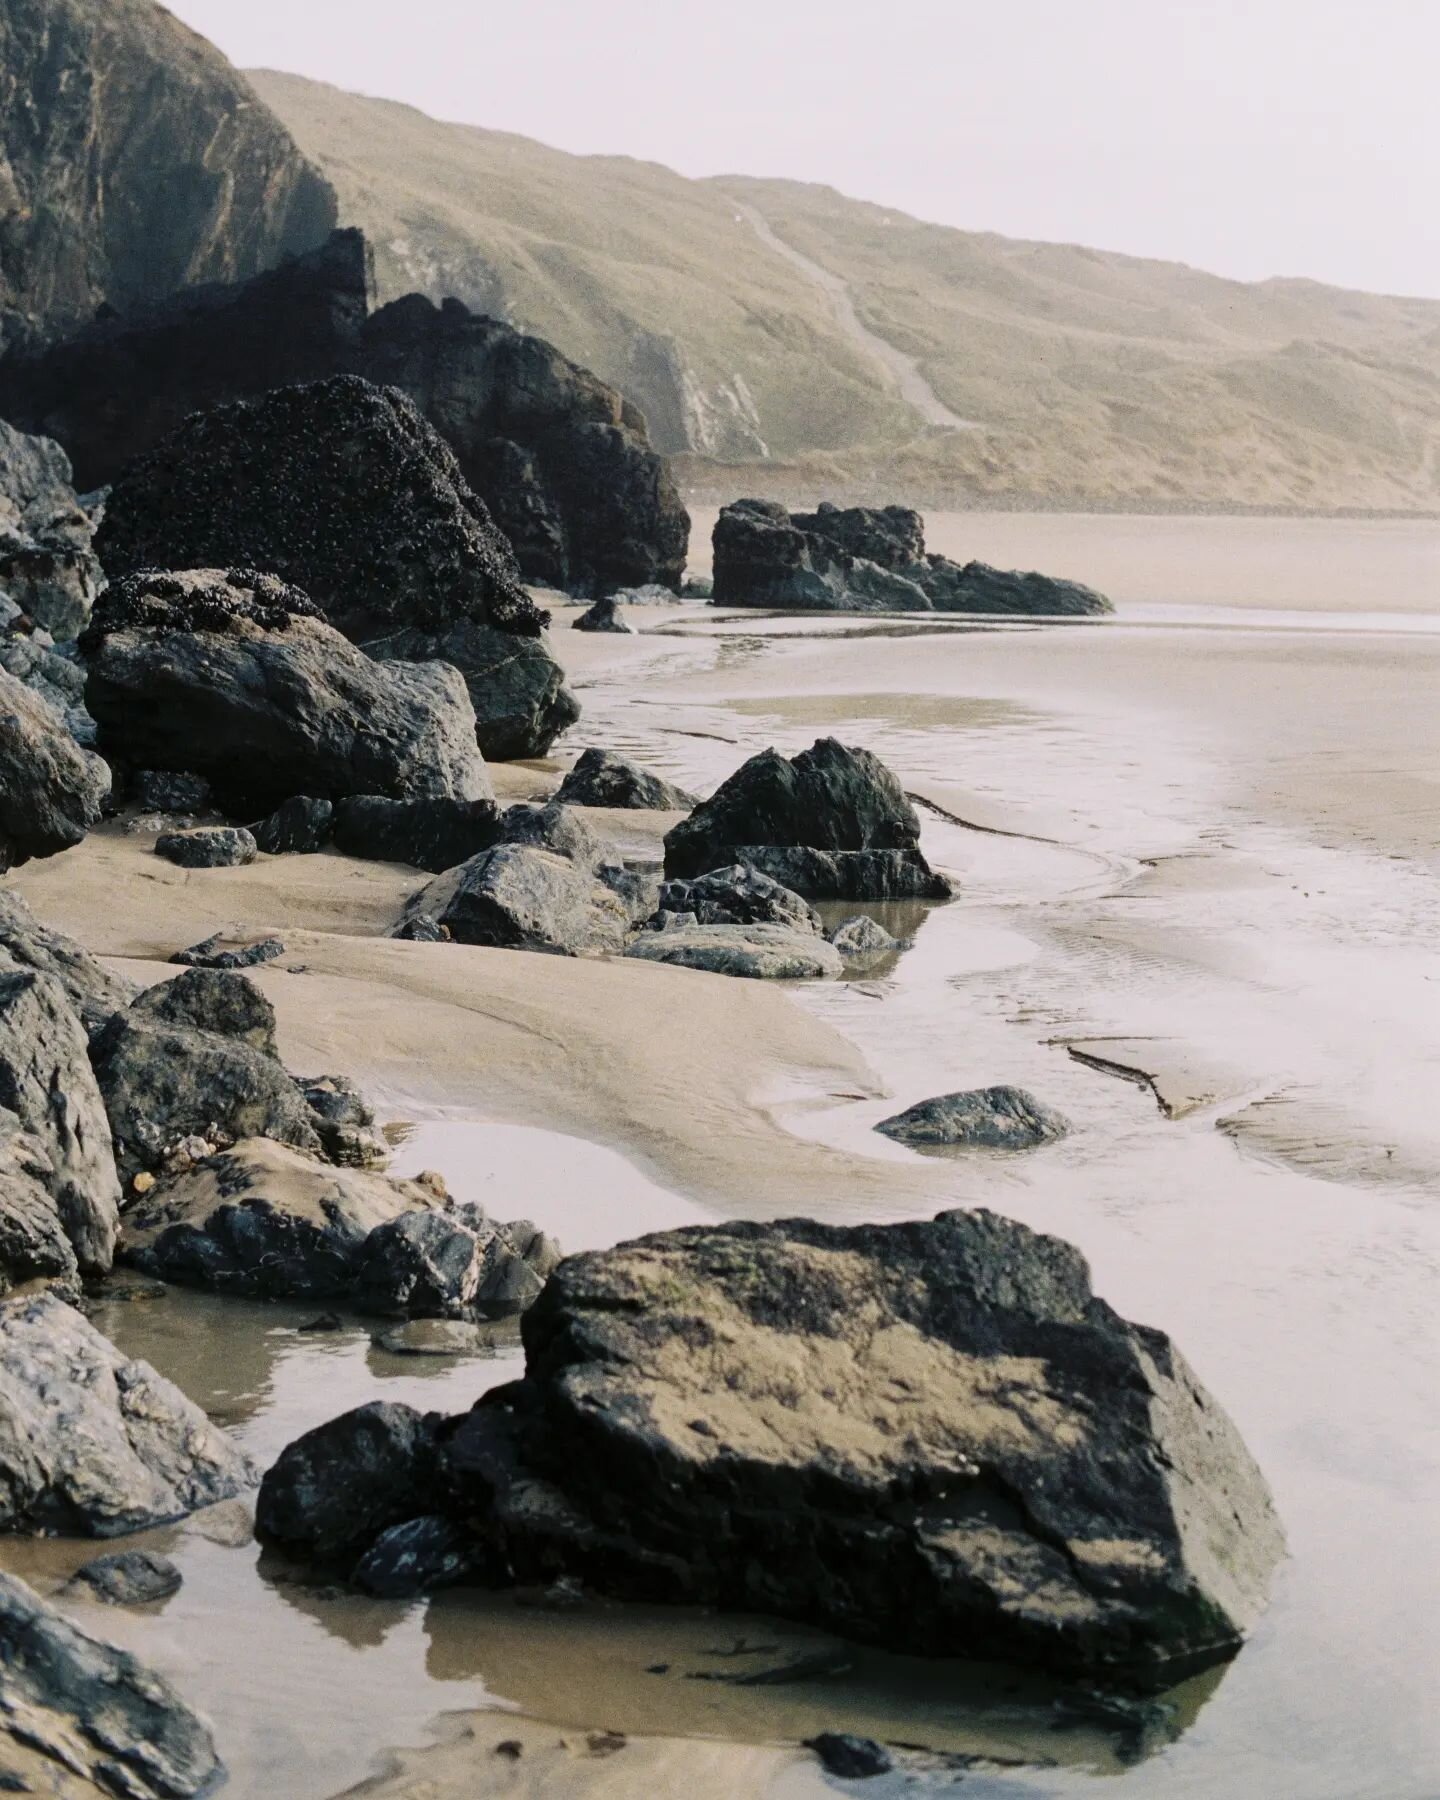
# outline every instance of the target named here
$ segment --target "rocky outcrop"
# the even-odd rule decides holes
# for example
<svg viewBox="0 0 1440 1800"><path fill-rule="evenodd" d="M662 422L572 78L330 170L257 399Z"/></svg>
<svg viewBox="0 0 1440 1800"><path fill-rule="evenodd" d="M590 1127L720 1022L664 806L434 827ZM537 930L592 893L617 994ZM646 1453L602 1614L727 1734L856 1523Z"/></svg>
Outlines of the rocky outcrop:
<svg viewBox="0 0 1440 1800"><path fill-rule="evenodd" d="M564 804L605 808L688 812L699 803L696 797L666 781L621 754L596 747L586 748L563 780L554 798Z"/></svg>
<svg viewBox="0 0 1440 1800"><path fill-rule="evenodd" d="M212 1791L224 1774L209 1727L188 1707L168 1681L127 1652L83 1632L15 1576L0 1574L0 1718L0 1758L9 1791L56 1796L58 1800L111 1800L189 1800Z"/></svg>
<svg viewBox="0 0 1440 1800"><path fill-rule="evenodd" d="M76 499L69 460L59 445L46 438L27 437L0 419L0 595L56 641L74 640L82 629L99 588L100 570L92 551L93 522Z"/></svg>
<svg viewBox="0 0 1440 1800"><path fill-rule="evenodd" d="M690 524L666 464L650 447L643 417L617 392L543 342L451 300L439 307L415 294L369 314L371 280L364 237L351 230L335 234L326 246L242 287L178 297L165 308L100 322L40 356L10 358L0 368L0 413L61 440L88 486L114 480L131 459L147 452L192 413L289 385L346 373L402 389L448 441L469 486L482 495L530 581L583 593L658 582L678 588L686 560Z"/></svg>
<svg viewBox="0 0 1440 1800"><path fill-rule="evenodd" d="M791 925L767 923L705 925L688 915L668 915L660 928L640 933L627 952L628 957L736 977L764 979L806 979L840 975L843 965L839 954L820 934Z"/></svg>
<svg viewBox="0 0 1440 1800"><path fill-rule="evenodd" d="M249 1460L181 1391L146 1364L127 1359L75 1310L52 1295L0 1303L0 1528L108 1538L161 1524L240 1493L255 1480Z"/></svg>
<svg viewBox="0 0 1440 1800"><path fill-rule="evenodd" d="M7 671L0 669L0 873L36 857L47 857L77 846L99 819L111 786L109 769L99 757L81 748L69 733L59 712Z"/></svg>
<svg viewBox="0 0 1440 1800"><path fill-rule="evenodd" d="M751 758L665 838L665 873L671 879L688 878L747 861L793 891L814 898L945 897L950 887L931 872L919 850L919 819L895 776L867 750L850 748L828 737L789 761L771 748ZM858 853L870 860L842 866L840 860ZM777 853L773 860L763 853L767 847Z"/></svg>
<svg viewBox="0 0 1440 1800"><path fill-rule="evenodd" d="M925 552L921 515L903 507L841 509L825 502L815 513L792 513L779 503L745 498L722 509L714 530L714 598L717 604L846 611L925 611L1070 616L1112 611L1109 600L1081 584L1040 575L999 572L975 561L964 565Z"/></svg>
<svg viewBox="0 0 1440 1800"><path fill-rule="evenodd" d="M0 889L0 970L29 969L52 975L60 982L80 1018L92 1035L136 996L135 984L109 971L80 943L38 922L25 900L10 890Z"/></svg>
<svg viewBox="0 0 1440 1800"><path fill-rule="evenodd" d="M252 571L196 569L183 573L137 575L121 579L108 591L85 637L90 663L85 695L110 756L149 769L187 770L203 776L226 812L243 817L264 811L300 793L333 800L352 793L480 799L490 791L468 695L457 672L437 663L380 665L318 617L305 594Z"/></svg>
<svg viewBox="0 0 1440 1800"><path fill-rule="evenodd" d="M1071 1128L1065 1117L1021 1089L1002 1086L948 1094L924 1101L878 1123L874 1129L897 1141L917 1146L965 1146L1011 1151L1032 1149L1066 1136Z"/></svg>
<svg viewBox="0 0 1440 1800"><path fill-rule="evenodd" d="M984 1211L945 1213L932 1222L836 1227L803 1220L690 1227L565 1261L523 1321L527 1373L459 1419L386 1432L387 1457L343 1459L365 1424L353 1413L290 1447L262 1484L260 1528L303 1554L355 1563L380 1530L437 1509L467 1524L486 1580L523 1583L569 1577L610 1595L784 1615L913 1655L980 1657L1161 1686L1231 1656L1261 1611L1283 1541L1266 1484L1231 1424L1162 1332L1128 1323L1092 1293L1086 1262L1075 1248ZM343 1525L342 1496L354 1492L353 1531Z"/></svg>

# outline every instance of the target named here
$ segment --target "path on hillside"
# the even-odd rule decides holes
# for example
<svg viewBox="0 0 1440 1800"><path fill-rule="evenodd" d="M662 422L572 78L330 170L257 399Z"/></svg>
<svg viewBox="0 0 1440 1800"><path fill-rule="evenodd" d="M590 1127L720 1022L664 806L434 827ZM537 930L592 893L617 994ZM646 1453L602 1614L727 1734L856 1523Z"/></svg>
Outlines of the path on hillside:
<svg viewBox="0 0 1440 1800"><path fill-rule="evenodd" d="M824 293L840 327L895 379L902 397L930 424L948 430L983 430L980 422L961 418L945 405L921 371L917 360L908 356L866 326L859 315L846 282L781 239L757 208L745 202L733 199L733 203L764 244L785 258Z"/></svg>

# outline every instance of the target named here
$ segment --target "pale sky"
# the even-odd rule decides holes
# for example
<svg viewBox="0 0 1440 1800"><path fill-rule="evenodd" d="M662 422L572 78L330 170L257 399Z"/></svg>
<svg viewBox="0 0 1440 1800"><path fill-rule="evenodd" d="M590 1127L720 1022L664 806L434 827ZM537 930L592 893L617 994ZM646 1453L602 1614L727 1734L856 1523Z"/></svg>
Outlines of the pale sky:
<svg viewBox="0 0 1440 1800"><path fill-rule="evenodd" d="M521 133L571 151L627 154L666 163L691 176L731 172L818 181L946 224L1176 259L1242 279L1301 274L1357 288L1440 297L1440 0L826 0L346 0L171 0L171 9L243 66L274 66L412 104L437 117Z"/></svg>

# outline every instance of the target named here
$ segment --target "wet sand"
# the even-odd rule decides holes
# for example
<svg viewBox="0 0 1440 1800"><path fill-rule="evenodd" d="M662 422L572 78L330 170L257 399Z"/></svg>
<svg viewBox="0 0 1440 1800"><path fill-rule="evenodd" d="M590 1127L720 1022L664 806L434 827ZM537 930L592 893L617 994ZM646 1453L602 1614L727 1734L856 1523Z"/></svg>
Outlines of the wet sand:
<svg viewBox="0 0 1440 1800"><path fill-rule="evenodd" d="M636 610L640 638L555 637L581 685L587 715L569 750L611 744L702 792L765 742L794 750L825 729L875 748L927 799L927 847L963 884L959 902L891 918L915 941L893 967L862 979L779 991L685 972L379 941L382 917L418 878L326 857L282 880L268 868L154 880L142 848L105 839L16 878L43 913L115 956L151 959L224 923L282 924L305 975L266 970L291 1066L342 1068L375 1086L390 1117L418 1120L397 1169L431 1166L502 1213L528 1213L575 1247L713 1213L896 1217L979 1201L1080 1243L1108 1300L1171 1333L1242 1430L1274 1487L1292 1550L1267 1618L1235 1663L1177 1699L1174 1741L1125 1769L1103 1731L1052 1731L1048 1696L957 1667L858 1655L847 1674L762 1692L687 1679L736 1637L796 1652L818 1641L796 1627L609 1608L555 1614L473 1594L393 1607L310 1586L242 1542L211 1543L203 1519L169 1534L188 1586L160 1612L94 1619L169 1671L216 1719L236 1795L322 1800L377 1771L374 1794L830 1793L798 1739L837 1726L941 1748L1054 1760L1026 1773L925 1778L923 1792L1212 1800L1432 1800L1440 1785L1432 1674L1440 1664L1440 1327L1440 1119L1440 902L1426 772L1440 769L1434 641L1422 610L1408 630L1318 617L1279 629L1251 614L1183 625L1136 605L1106 625L1053 631L811 625L685 608ZM263 1460L307 1425L376 1394L453 1408L519 1369L513 1340L482 1361L420 1365L374 1350L363 1324L317 1339L294 1310L193 1297L115 1306L100 1323L223 1416ZM885 1112L948 1087L1017 1080L1071 1115L1072 1138L1021 1160L913 1153L873 1134ZM1107 1040L1181 1105L1068 1054L1076 1040ZM92 1546L8 1544L0 1560L52 1580ZM629 1735L597 1754L590 1731Z"/></svg>

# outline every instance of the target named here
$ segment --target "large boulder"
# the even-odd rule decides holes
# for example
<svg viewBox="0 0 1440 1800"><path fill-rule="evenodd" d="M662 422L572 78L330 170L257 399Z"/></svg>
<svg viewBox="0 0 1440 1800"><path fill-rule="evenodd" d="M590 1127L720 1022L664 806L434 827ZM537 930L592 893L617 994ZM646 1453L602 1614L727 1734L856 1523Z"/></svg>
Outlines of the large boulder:
<svg viewBox="0 0 1440 1800"><path fill-rule="evenodd" d="M393 800L373 795L348 798L336 807L334 834L337 849L352 857L406 865L436 873L455 867L497 842L501 830L499 810L490 800L465 801L442 798Z"/></svg>
<svg viewBox="0 0 1440 1800"><path fill-rule="evenodd" d="M522 1323L528 1371L443 1434L453 1516L468 1519L492 1574L523 1582L567 1574L610 1594L785 1615L908 1654L997 1658L1110 1678L1167 1683L1231 1656L1260 1612L1283 1542L1266 1485L1234 1428L1163 1333L1128 1323L1092 1293L1086 1262L1074 1247L987 1212L949 1212L930 1222L844 1227L801 1221L696 1226L565 1261Z"/></svg>
<svg viewBox="0 0 1440 1800"><path fill-rule="evenodd" d="M189 1708L167 1681L131 1654L82 1631L15 1576L0 1573L0 1738L1 1786L10 1791L55 1796L59 1800L113 1800L189 1800L212 1791L223 1775L209 1726Z"/></svg>
<svg viewBox="0 0 1440 1800"><path fill-rule="evenodd" d="M244 816L265 812L298 793L331 799L362 792L401 798L430 795L466 800L489 797L489 785L466 690L456 671L439 664L378 664L319 617L306 594L253 571L200 569L179 573L145 573L120 579L107 592L84 639L90 660L86 699L110 755L144 769L190 770L205 777L225 811Z"/></svg>
<svg viewBox="0 0 1440 1800"><path fill-rule="evenodd" d="M819 932L780 923L700 924L692 916L681 915L678 921L670 918L658 929L641 932L627 952L628 957L737 977L764 979L806 979L840 975L844 966L840 955Z"/></svg>
<svg viewBox="0 0 1440 1800"><path fill-rule="evenodd" d="M634 919L625 899L582 862L531 843L503 842L436 878L411 903L408 916L434 918L457 942L571 955L623 951Z"/></svg>
<svg viewBox="0 0 1440 1800"><path fill-rule="evenodd" d="M74 640L84 626L100 584L100 570L91 548L92 520L79 503L71 483L72 467L60 446L47 438L28 437L0 419L0 599L7 600L57 641Z"/></svg>
<svg viewBox="0 0 1440 1800"><path fill-rule="evenodd" d="M30 969L0 974L0 1106L18 1118L23 1129L42 1146L51 1167L46 1184L83 1272L104 1273L110 1269L119 1225L120 1184L105 1105L90 1064L87 1035L62 984L55 976Z"/></svg>
<svg viewBox="0 0 1440 1800"><path fill-rule="evenodd" d="M919 851L919 818L894 774L869 752L826 738L791 760L771 748L753 757L665 837L665 873L670 879L694 877L739 863L750 862L784 885L810 897L883 898L890 894L857 891L856 878L843 878L838 867L815 861L806 880L760 859L755 851L769 846L787 854L793 846L829 855L879 851L901 853L878 866L875 880L889 861L903 862L936 898L948 893L948 886L934 877Z"/></svg>
<svg viewBox="0 0 1440 1800"><path fill-rule="evenodd" d="M1098 614L1113 610L1108 599L1081 584L1031 573L1003 573L975 561L964 565L924 551L923 521L917 512L901 507L843 509L823 502L814 513L792 513L779 503L744 498L723 508L714 529L714 599L718 604L846 611L931 611L1045 616Z"/></svg>
<svg viewBox="0 0 1440 1800"><path fill-rule="evenodd" d="M92 1035L134 999L138 989L129 980L106 969L95 956L73 939L38 922L25 899L11 891L0 889L0 969L32 969L54 976L64 988L74 1008Z"/></svg>
<svg viewBox="0 0 1440 1800"><path fill-rule="evenodd" d="M803 845L735 845L734 854L745 866L808 898L866 902L950 899L954 891L950 878L932 869L919 849L873 849L850 851L823 851Z"/></svg>
<svg viewBox="0 0 1440 1800"><path fill-rule="evenodd" d="M591 746L584 751L562 781L555 797L560 803L601 808L688 812L699 803L697 798L617 752Z"/></svg>
<svg viewBox="0 0 1440 1800"><path fill-rule="evenodd" d="M51 1191L54 1177L53 1163L40 1140L25 1132L17 1115L0 1109L0 1297L49 1288L68 1301L78 1300L82 1289L76 1255L63 1226Z"/></svg>
<svg viewBox="0 0 1440 1800"><path fill-rule="evenodd" d="M99 757L80 747L68 731L60 713L8 671L0 667L0 873L35 857L46 857L77 846L99 819L111 786L109 769Z"/></svg>
<svg viewBox="0 0 1440 1800"><path fill-rule="evenodd" d="M177 1145L194 1138L211 1145L256 1137L270 1138L318 1157L322 1142L303 1095L274 1052L274 1009L248 978L236 972L194 968L143 993L125 1012L116 1015L92 1043L92 1062L113 1132L116 1159L123 1181L163 1170Z"/></svg>
<svg viewBox="0 0 1440 1800"><path fill-rule="evenodd" d="M173 1385L145 1363L127 1359L81 1316L53 1294L0 1301L0 1528L108 1538L162 1524L238 1494L251 1485L256 1473L240 1449Z"/></svg>

